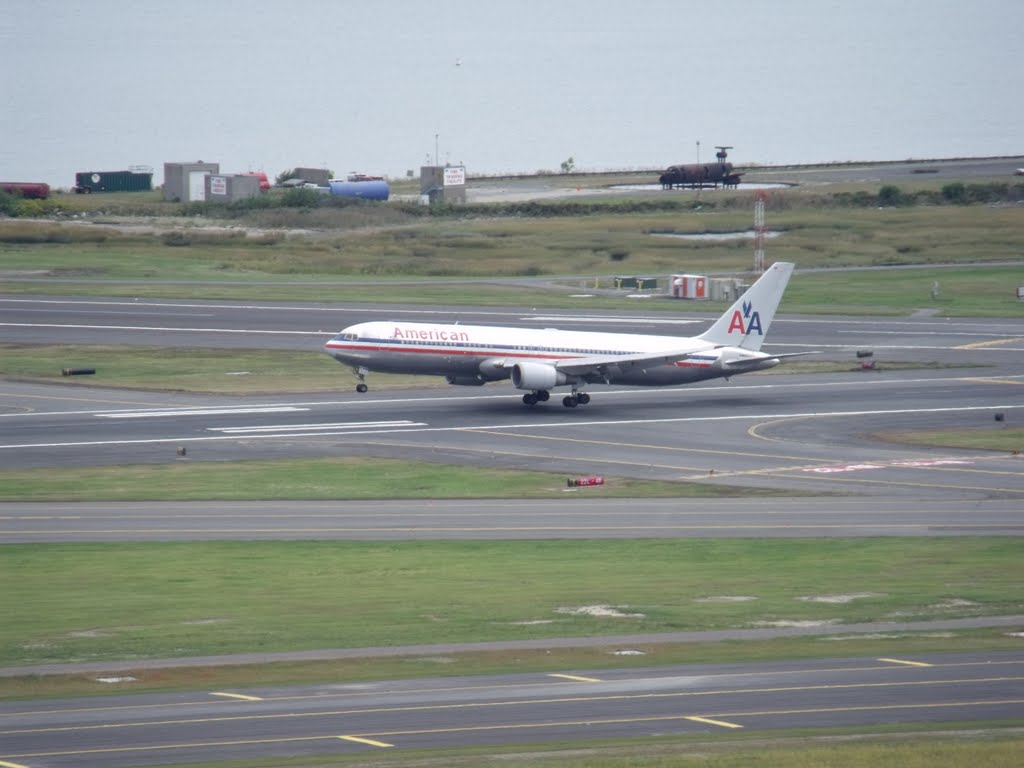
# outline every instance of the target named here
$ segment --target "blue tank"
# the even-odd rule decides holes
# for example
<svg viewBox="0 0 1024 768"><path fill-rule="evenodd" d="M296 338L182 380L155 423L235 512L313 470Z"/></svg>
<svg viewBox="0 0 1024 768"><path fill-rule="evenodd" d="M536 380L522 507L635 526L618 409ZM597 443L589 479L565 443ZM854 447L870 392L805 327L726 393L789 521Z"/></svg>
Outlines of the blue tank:
<svg viewBox="0 0 1024 768"><path fill-rule="evenodd" d="M328 181L332 196L352 197L380 201L387 201L389 197L389 186L387 181L379 179L357 181L338 179L333 179Z"/></svg>

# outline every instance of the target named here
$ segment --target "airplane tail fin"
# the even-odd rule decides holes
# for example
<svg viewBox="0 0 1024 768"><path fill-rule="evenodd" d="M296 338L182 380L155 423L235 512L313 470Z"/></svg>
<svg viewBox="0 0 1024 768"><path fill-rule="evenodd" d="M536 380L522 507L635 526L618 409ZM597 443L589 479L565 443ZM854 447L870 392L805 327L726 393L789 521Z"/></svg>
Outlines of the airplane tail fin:
<svg viewBox="0 0 1024 768"><path fill-rule="evenodd" d="M754 351L759 350L793 271L794 263L776 262L706 331L697 338L721 346L732 346Z"/></svg>

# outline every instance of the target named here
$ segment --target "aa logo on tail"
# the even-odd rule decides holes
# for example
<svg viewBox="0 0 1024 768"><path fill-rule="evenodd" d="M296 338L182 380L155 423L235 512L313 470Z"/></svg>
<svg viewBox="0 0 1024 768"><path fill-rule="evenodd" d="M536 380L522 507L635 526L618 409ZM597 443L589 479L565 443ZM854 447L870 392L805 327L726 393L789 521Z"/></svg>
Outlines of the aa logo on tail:
<svg viewBox="0 0 1024 768"><path fill-rule="evenodd" d="M759 313L753 309L752 303L744 302L742 306L742 313L740 309L735 310L729 325L727 333L731 334L736 331L743 335L748 335L755 332L759 335L763 335L763 330L761 324Z"/></svg>

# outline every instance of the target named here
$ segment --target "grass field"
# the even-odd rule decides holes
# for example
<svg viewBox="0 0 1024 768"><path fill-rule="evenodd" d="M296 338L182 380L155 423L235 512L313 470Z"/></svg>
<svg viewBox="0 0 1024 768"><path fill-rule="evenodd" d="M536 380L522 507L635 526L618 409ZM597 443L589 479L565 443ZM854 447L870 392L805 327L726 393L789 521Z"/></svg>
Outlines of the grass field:
<svg viewBox="0 0 1024 768"><path fill-rule="evenodd" d="M118 501L163 500L192 501L383 499L554 498L567 494L567 476L543 472L486 468L379 458L337 458L191 463L187 461L162 465L137 464L129 466L0 470L0 501ZM598 498L742 496L755 493L723 486L612 478L603 486L586 489L589 496ZM775 495L771 491L756 490L757 495Z"/></svg>
<svg viewBox="0 0 1024 768"><path fill-rule="evenodd" d="M171 234L148 235L100 224L71 226L23 220L0 221L0 290L7 292L222 299L489 304L602 308L634 306L636 302L612 295L571 297L589 287L612 288L614 275L723 274L749 274L753 243L748 239L708 242L651 236L664 232L717 233L751 230L752 197L747 192L731 206L702 210L603 212L601 207L584 215L518 216L505 214L398 218L394 209L347 210L261 212L212 230L207 219L188 219L172 225ZM925 306L946 315L1019 316L1024 310L1013 292L1024 276L1019 263L1024 245L1024 206L918 206L880 209L821 206L816 196L789 191L769 201L770 228L782 234L770 241L768 259L794 261L800 270L917 265L917 269L796 275L783 303L783 312L866 312L899 315ZM318 228L316 237L290 238L263 227L284 226L259 219L272 215L297 217L292 228ZM650 302L657 311L681 309L672 302ZM935 281L941 285L938 300L930 295ZM246 237L242 227L257 228L256 237ZM524 278L530 283L509 285L508 280ZM721 307L685 308L712 311Z"/></svg>
<svg viewBox="0 0 1024 768"><path fill-rule="evenodd" d="M0 548L0 581L8 586L0 596L0 667L52 662L134 659L369 646L605 635L783 625L789 622L841 623L1017 614L1024 611L1024 564L1015 538L923 539L626 540L412 542L287 541L6 545Z"/></svg>

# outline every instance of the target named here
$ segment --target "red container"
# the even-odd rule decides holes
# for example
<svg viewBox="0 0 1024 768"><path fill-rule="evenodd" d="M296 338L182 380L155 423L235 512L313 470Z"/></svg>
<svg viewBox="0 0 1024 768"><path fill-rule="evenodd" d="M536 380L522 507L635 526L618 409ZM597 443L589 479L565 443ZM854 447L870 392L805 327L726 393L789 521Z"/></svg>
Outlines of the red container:
<svg viewBox="0 0 1024 768"><path fill-rule="evenodd" d="M44 199L48 198L50 193L50 189L49 185L45 183L27 182L0 182L0 189L11 194L23 196L23 198Z"/></svg>

